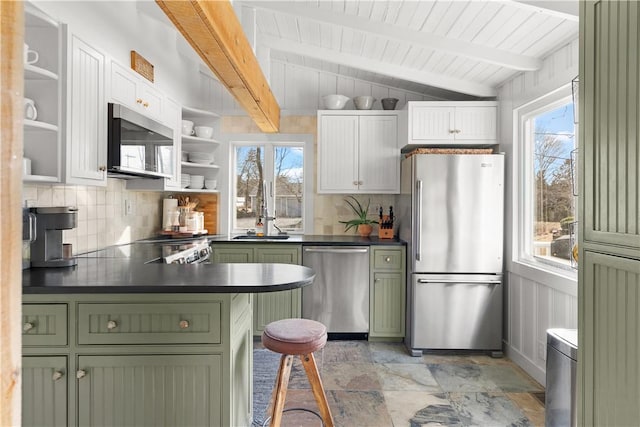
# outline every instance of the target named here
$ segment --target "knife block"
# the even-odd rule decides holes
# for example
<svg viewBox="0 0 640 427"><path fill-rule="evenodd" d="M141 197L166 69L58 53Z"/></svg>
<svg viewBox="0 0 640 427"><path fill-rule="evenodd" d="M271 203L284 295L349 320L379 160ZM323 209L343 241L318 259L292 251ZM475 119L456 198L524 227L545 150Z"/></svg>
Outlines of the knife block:
<svg viewBox="0 0 640 427"><path fill-rule="evenodd" d="M379 238L384 239L392 239L394 236L393 227L393 223L390 219L388 215L383 215L380 224L378 235Z"/></svg>

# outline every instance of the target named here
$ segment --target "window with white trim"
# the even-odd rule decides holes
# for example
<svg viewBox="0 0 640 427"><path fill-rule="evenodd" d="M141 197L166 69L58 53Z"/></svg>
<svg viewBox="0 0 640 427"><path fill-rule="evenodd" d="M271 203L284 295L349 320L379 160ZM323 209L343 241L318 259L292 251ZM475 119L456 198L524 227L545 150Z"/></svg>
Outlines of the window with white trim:
<svg viewBox="0 0 640 427"><path fill-rule="evenodd" d="M517 198L518 238L519 260L536 264L540 267L552 269L570 269L573 241L571 234L576 220L576 199L573 188L575 175L572 160L572 153L575 149L577 139L572 100L569 92L562 90L522 108L518 111L519 141L519 166L517 170L519 181Z"/></svg>
<svg viewBox="0 0 640 427"><path fill-rule="evenodd" d="M265 202L270 216L276 216L275 225L283 231L290 233L304 233L306 220L305 209L306 188L305 159L305 142L233 142L233 149L233 199L235 204L232 208L232 232L242 232L255 227L262 214L261 208Z"/></svg>

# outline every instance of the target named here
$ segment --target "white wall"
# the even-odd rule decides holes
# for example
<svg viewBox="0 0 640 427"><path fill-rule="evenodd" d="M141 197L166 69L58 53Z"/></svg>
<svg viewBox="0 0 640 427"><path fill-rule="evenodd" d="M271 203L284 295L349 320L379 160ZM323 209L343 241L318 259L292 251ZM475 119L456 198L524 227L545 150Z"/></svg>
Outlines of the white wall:
<svg viewBox="0 0 640 427"><path fill-rule="evenodd" d="M519 194L514 185L516 181L513 176L514 152L517 141L514 126L514 110L535 100L571 82L578 74L578 40L576 39L547 57L540 71L521 73L501 86L498 93L499 107L499 118L501 149L506 152L507 160L506 211L505 215L506 239L505 243L507 294L505 299L506 315L505 335L507 355L538 381L545 385L546 329L555 327L564 328L577 328L577 282L563 275L552 274L514 261L514 241L513 236L517 235L514 218L514 202Z"/></svg>

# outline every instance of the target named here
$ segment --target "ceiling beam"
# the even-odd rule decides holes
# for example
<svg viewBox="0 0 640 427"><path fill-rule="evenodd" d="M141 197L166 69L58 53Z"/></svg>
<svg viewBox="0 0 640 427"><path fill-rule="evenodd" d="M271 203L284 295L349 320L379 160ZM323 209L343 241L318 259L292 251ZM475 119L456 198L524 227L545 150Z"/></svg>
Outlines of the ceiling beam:
<svg viewBox="0 0 640 427"><path fill-rule="evenodd" d="M539 70L542 66L542 60L533 57L511 53L503 50L428 33L397 26L376 22L357 16L338 13L322 8L298 6L296 2L274 2L244 1L243 4L256 8L285 14L325 24L344 26L371 36L387 38L419 47L443 52L449 54L468 58L487 63L522 71Z"/></svg>
<svg viewBox="0 0 640 427"><path fill-rule="evenodd" d="M259 41L272 49L299 55L350 67L365 71L373 72L426 85L482 97L494 97L497 93L493 87L455 78L440 74L409 68L359 56L340 52L314 45L305 44L270 36L260 35Z"/></svg>
<svg viewBox="0 0 640 427"><path fill-rule="evenodd" d="M280 108L260 68L257 60L229 1L200 1L194 0L186 1L156 0L156 2L188 42L263 132L279 132Z"/></svg>

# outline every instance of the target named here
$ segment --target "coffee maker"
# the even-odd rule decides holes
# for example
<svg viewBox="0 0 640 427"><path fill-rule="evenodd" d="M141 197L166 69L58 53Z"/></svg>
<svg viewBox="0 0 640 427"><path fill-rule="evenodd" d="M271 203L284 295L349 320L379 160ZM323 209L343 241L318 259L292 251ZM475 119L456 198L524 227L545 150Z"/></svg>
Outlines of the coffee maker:
<svg viewBox="0 0 640 427"><path fill-rule="evenodd" d="M73 256L64 257L63 252L62 231L66 229L74 229L77 225L77 207L32 207L29 211L35 215L35 239L31 244L31 267L65 267L72 266L77 264L77 260Z"/></svg>

